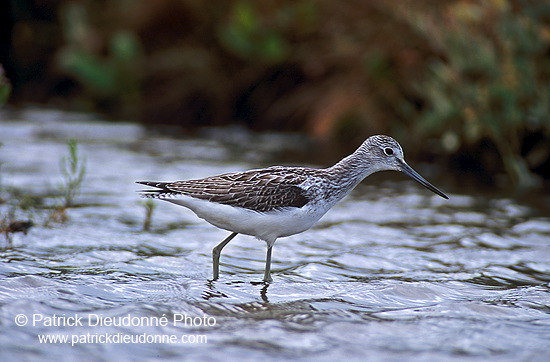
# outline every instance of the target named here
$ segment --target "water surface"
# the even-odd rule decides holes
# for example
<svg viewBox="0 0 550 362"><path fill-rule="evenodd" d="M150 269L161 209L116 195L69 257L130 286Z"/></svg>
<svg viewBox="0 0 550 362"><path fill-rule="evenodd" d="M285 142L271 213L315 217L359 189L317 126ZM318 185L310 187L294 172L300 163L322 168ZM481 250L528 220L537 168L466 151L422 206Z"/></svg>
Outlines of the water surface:
<svg viewBox="0 0 550 362"><path fill-rule="evenodd" d="M184 208L157 201L150 231L143 231L145 205L137 196L135 180L176 180L265 166L281 152L299 152L304 142L299 136L255 135L236 129L210 130L195 138L157 135L136 125L99 122L89 117L39 110L13 114L3 113L0 128L1 196L6 202L0 205L2 217L12 208L15 219L32 219L36 224L27 235L13 234L11 245L0 239L0 354L3 360L146 360L163 358L218 361L225 360L452 360L545 361L550 350L550 219L545 211L506 197L451 193L445 201L402 176L399 181L365 180L352 195L336 206L311 231L278 240L273 251L273 284L261 284L266 244L247 236L238 235L222 252L220 280L211 282L211 249L229 233L206 224ZM51 206L59 203L58 192L63 177L59 169L60 158L67 154L66 138L76 138L87 163L87 174L75 207L66 210L67 222L51 220ZM15 207L14 190L41 201L42 206L23 210ZM68 336L67 343L39 342L45 336ZM429 168L415 167L429 178Z"/></svg>

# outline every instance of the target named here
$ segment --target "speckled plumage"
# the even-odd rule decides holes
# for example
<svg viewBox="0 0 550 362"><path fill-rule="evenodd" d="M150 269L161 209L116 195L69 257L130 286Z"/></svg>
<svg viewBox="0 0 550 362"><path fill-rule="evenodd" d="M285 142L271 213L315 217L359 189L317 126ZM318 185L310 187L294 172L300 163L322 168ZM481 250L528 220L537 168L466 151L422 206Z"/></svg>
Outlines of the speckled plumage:
<svg viewBox="0 0 550 362"><path fill-rule="evenodd" d="M143 197L160 199L184 206L192 210L200 217L218 227L231 231L231 235L215 247L213 251L214 279L218 279L219 267L219 258L221 250L233 237L239 233L255 236L265 241L268 245L264 281L271 281L270 270L271 248L277 238L291 235L307 230L327 212L331 207L348 194L359 182L372 173L384 170L397 170L405 173L432 191L443 197L448 197L424 179L405 163L400 145L389 136L371 136L352 154L331 167L323 169L275 166L267 168L207 177L202 179L170 182L155 182L145 181L137 182L157 189L141 191Z"/></svg>
<svg viewBox="0 0 550 362"><path fill-rule="evenodd" d="M140 182L143 184L159 188L159 191L148 191L150 197L161 198L173 197L182 194L213 202L247 209L259 212L267 212L282 209L288 207L302 207L310 200L305 190L299 187L307 178L307 169L296 168L292 170L286 167L277 166L264 169L218 175L196 180L179 181L166 183L150 182Z"/></svg>

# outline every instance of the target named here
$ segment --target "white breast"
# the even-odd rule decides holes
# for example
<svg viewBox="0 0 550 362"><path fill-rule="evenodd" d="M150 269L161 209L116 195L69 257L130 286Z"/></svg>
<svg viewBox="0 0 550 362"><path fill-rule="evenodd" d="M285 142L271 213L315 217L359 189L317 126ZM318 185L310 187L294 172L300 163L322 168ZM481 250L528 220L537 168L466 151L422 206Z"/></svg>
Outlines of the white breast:
<svg viewBox="0 0 550 362"><path fill-rule="evenodd" d="M182 195L176 197L171 199L166 198L165 200L191 209L196 215L217 227L230 231L244 234L254 236L265 241L271 246L277 238L296 234L304 231L308 229L326 213L330 207L318 207L314 204L308 204L300 208L295 207L286 209L260 213L248 209L229 206L227 205L214 203Z"/></svg>

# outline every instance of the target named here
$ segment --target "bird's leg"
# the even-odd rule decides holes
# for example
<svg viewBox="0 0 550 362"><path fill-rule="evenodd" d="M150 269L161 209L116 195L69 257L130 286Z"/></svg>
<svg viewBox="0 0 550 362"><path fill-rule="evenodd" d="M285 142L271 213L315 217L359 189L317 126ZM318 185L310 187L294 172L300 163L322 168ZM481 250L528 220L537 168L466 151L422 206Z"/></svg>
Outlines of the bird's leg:
<svg viewBox="0 0 550 362"><path fill-rule="evenodd" d="M266 263L264 277L264 282L271 282L272 280L270 273L271 260L272 248L273 245L268 245L266 259Z"/></svg>
<svg viewBox="0 0 550 362"><path fill-rule="evenodd" d="M220 260L221 251L238 233L234 232L231 234L221 242L213 248L212 252L213 262L213 280L217 280L219 276L219 258Z"/></svg>

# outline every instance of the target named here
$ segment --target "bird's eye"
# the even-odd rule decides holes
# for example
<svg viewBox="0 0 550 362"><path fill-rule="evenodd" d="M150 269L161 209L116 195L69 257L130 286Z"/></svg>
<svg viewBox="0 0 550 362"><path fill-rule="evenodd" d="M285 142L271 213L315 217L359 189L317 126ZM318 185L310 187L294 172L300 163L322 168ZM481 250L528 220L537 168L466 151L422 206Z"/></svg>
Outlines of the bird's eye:
<svg viewBox="0 0 550 362"><path fill-rule="evenodd" d="M393 149L389 148L385 148L384 151L384 153L388 156L394 155L392 154L394 153Z"/></svg>

